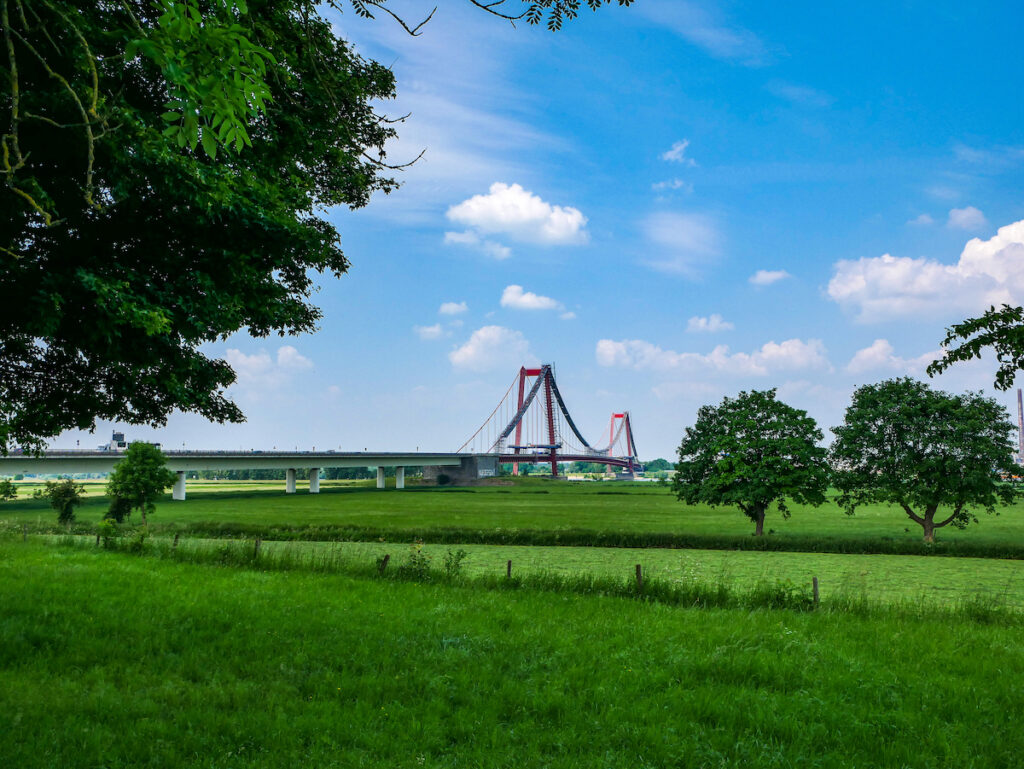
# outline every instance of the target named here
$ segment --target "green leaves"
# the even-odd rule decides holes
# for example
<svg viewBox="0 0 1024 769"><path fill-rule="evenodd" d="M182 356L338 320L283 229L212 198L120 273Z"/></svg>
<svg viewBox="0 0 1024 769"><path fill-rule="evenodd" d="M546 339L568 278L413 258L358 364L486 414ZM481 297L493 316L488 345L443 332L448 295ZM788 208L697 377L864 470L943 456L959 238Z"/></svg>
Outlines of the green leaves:
<svg viewBox="0 0 1024 769"><path fill-rule="evenodd" d="M161 12L155 28L126 44L127 57L143 56L157 65L164 75L169 96L162 119L172 124L162 133L193 151L199 143L209 159L215 160L219 146L231 147L237 152L251 143L248 133L249 124L263 115L272 96L266 78L268 66L278 63L272 53L252 40L253 30L244 27L235 20L249 13L246 5L235 0L225 0L219 14L203 16L195 0L159 0L154 4Z"/></svg>
<svg viewBox="0 0 1024 769"><path fill-rule="evenodd" d="M945 356L929 365L927 372L930 376L943 372L955 363L979 358L985 349L992 348L1000 365L997 370L994 385L997 389L1006 390L1012 387L1015 377L1024 367L1024 307L1015 307L1005 304L998 311L993 305L981 317L968 319L947 329L947 334L941 345L945 348ZM949 347L958 341L963 341L959 346Z"/></svg>
<svg viewBox="0 0 1024 769"><path fill-rule="evenodd" d="M901 505L909 518L922 526L928 539L932 530L950 524L961 527L974 520L973 507L993 512L997 504L1008 504L1013 498L1013 489L999 480L998 473L1010 474L1015 471L1009 437L1015 429L1003 407L978 393L957 395L935 390L911 378L900 378L858 388L846 413L843 425L833 428L836 437L829 454L836 471L835 484L841 493L840 504L851 515L862 503L883 502Z"/></svg>
<svg viewBox="0 0 1024 769"><path fill-rule="evenodd" d="M828 479L825 449L817 445L823 436L813 419L804 412L776 400L775 390L740 392L735 399L725 398L718 407L704 406L699 411L695 425L688 429L678 451L679 460L673 486L680 499L690 504L736 505L761 528L765 512L772 503L776 504L784 517L788 517L787 499L817 506L825 501L824 494Z"/></svg>

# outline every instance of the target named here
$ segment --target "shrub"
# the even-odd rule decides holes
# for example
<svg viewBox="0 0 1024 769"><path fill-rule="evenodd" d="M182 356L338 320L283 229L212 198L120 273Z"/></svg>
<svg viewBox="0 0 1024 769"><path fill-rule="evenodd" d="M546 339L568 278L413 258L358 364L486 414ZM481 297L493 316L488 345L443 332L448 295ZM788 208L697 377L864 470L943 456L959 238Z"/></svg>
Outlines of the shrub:
<svg viewBox="0 0 1024 769"><path fill-rule="evenodd" d="M48 499L51 506L58 514L58 523L68 525L74 521L75 515L74 508L83 504L82 495L85 489L83 485L76 483L70 476L57 481L47 481L44 489L36 492L36 496Z"/></svg>
<svg viewBox="0 0 1024 769"><path fill-rule="evenodd" d="M113 547L116 541L121 535L121 531L116 522L111 517L105 517L97 526L96 530L104 548L109 549Z"/></svg>
<svg viewBox="0 0 1024 769"><path fill-rule="evenodd" d="M115 496L111 498L109 507L104 516L104 520L112 520L119 524L124 522L129 519L132 511L132 504L131 500L125 497Z"/></svg>
<svg viewBox="0 0 1024 769"><path fill-rule="evenodd" d="M439 473L437 476L437 485L440 486L448 485L451 481L450 476L444 473Z"/></svg>
<svg viewBox="0 0 1024 769"><path fill-rule="evenodd" d="M443 561L445 575L449 578L454 578L460 575L463 563L468 554L465 550L461 548L455 551L448 550Z"/></svg>
<svg viewBox="0 0 1024 769"><path fill-rule="evenodd" d="M415 581L426 582L430 581L431 571L430 567L431 557L423 551L423 541L417 541L412 544L406 562L399 567L398 572L400 576L407 579L411 579Z"/></svg>

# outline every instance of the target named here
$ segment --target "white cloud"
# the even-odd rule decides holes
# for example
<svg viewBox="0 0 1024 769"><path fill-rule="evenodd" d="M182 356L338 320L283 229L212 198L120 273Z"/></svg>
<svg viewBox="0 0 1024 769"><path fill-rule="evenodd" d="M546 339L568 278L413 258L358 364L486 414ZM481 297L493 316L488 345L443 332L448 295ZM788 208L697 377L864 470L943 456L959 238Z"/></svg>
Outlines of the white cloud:
<svg viewBox="0 0 1024 769"><path fill-rule="evenodd" d="M421 340L435 340L441 338L443 334L443 330L441 324L439 323L429 326L414 326L413 328L414 332L418 335Z"/></svg>
<svg viewBox="0 0 1024 769"><path fill-rule="evenodd" d="M689 373L696 371L743 375L765 375L773 371L813 369L825 369L830 368L823 343L816 339L807 340L791 339L781 343L769 342L753 353L730 353L728 346L720 345L707 354L668 351L643 340L628 340L618 341L603 339L597 343L595 354L598 364L603 366L664 371L680 370Z"/></svg>
<svg viewBox="0 0 1024 769"><path fill-rule="evenodd" d="M587 218L576 208L549 204L518 184L495 182L490 186L488 195L477 195L449 208L446 214L448 219L485 234L502 234L522 242L547 245L585 244L589 238L586 230Z"/></svg>
<svg viewBox="0 0 1024 769"><path fill-rule="evenodd" d="M678 178L672 178L674 179L653 183L651 189L655 191L672 190L682 190L691 194L694 190L692 183L686 182Z"/></svg>
<svg viewBox="0 0 1024 769"><path fill-rule="evenodd" d="M477 372L484 372L506 367L510 369L535 360L529 351L529 343L520 332L500 326L490 325L476 330L466 342L449 353L449 359L455 367Z"/></svg>
<svg viewBox="0 0 1024 769"><path fill-rule="evenodd" d="M648 3L638 3L636 12L670 29L686 41L702 49L713 57L733 61L750 66L758 66L766 63L768 56L764 43L753 33L739 26L730 24L706 6L684 0L672 0L672 2Z"/></svg>
<svg viewBox="0 0 1024 769"><path fill-rule="evenodd" d="M959 229L969 231L975 231L983 229L987 227L988 223L982 212L978 209L972 206L968 206L964 208L954 208L949 211L947 226L952 229Z"/></svg>
<svg viewBox="0 0 1024 769"><path fill-rule="evenodd" d="M876 339L871 345L856 352L846 367L847 372L855 374L881 370L909 374L921 374L931 362L943 356L941 350L930 351L915 358L903 358L895 355L894 349L887 339Z"/></svg>
<svg viewBox="0 0 1024 769"><path fill-rule="evenodd" d="M474 248L496 260L505 260L511 255L511 249L497 242L481 238L478 234L472 231L454 232L445 232L444 244L455 244Z"/></svg>
<svg viewBox="0 0 1024 769"><path fill-rule="evenodd" d="M576 313L571 311L567 311L560 314L560 319L565 320L571 320L577 318Z"/></svg>
<svg viewBox="0 0 1024 769"><path fill-rule="evenodd" d="M501 295L500 306L521 310L555 310L562 309L563 305L556 300L549 297L538 295L532 292L525 292L522 286L513 284L506 287Z"/></svg>
<svg viewBox="0 0 1024 769"><path fill-rule="evenodd" d="M950 312L977 311L989 306L1024 301L1024 220L1001 228L989 241L973 238L966 244L957 263L949 265L925 258L896 257L889 255L836 262L827 290L830 297L845 308L857 311L859 321L870 321L902 316L940 315Z"/></svg>
<svg viewBox="0 0 1024 769"><path fill-rule="evenodd" d="M748 279L749 283L758 286L767 286L792 276L786 270L767 270L761 269L756 272Z"/></svg>
<svg viewBox="0 0 1024 769"><path fill-rule="evenodd" d="M468 306L466 302L462 301L463 302L446 302L442 303L438 311L442 315L455 315L467 312Z"/></svg>
<svg viewBox="0 0 1024 769"><path fill-rule="evenodd" d="M834 102L834 98L828 94L810 87L782 81L772 80L764 87L772 94L793 104L817 108L828 107Z"/></svg>
<svg viewBox="0 0 1024 769"><path fill-rule="evenodd" d="M907 224L914 226L929 226L934 224L934 219L928 213L923 213L918 216L908 221Z"/></svg>
<svg viewBox="0 0 1024 769"><path fill-rule="evenodd" d="M720 235L712 219L704 214L661 212L649 215L642 225L645 235L656 251L654 257L644 260L647 265L660 271L691 275L695 273L700 265L720 252Z"/></svg>
<svg viewBox="0 0 1024 769"><path fill-rule="evenodd" d="M670 149L661 154L660 158L665 161L670 162L680 163L691 167L696 166L696 161L686 156L686 151L691 142L687 138L679 141L674 142Z"/></svg>
<svg viewBox="0 0 1024 769"><path fill-rule="evenodd" d="M713 314L709 317L697 316L693 316L688 320L687 329L688 332L706 332L711 333L730 330L734 329L734 324L724 320L720 314Z"/></svg>
<svg viewBox="0 0 1024 769"><path fill-rule="evenodd" d="M313 362L308 358L300 354L295 347L288 345L280 346L274 358L264 350L248 355L235 348L226 349L225 358L237 375L236 385L249 390L272 389L277 388L285 384L293 373L313 368Z"/></svg>

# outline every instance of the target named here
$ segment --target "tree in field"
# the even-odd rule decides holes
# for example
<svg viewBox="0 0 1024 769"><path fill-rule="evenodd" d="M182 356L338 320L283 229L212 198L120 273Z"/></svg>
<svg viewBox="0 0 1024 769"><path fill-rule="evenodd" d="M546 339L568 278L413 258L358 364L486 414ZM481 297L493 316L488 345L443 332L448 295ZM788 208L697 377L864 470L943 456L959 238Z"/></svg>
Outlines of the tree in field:
<svg viewBox="0 0 1024 769"><path fill-rule="evenodd" d="M9 479L0 480L0 500L5 501L9 501L14 500L17 496L17 488L13 482Z"/></svg>
<svg viewBox="0 0 1024 769"><path fill-rule="evenodd" d="M673 488L679 498L689 504L736 505L755 525L755 535L763 536L765 515L770 506L775 503L785 519L789 517L789 502L819 506L824 502L829 473L825 450L817 444L823 437L814 420L804 412L777 400L773 390L742 392L735 398L725 398L719 406L703 406L698 412L695 425L687 429L679 449Z"/></svg>
<svg viewBox="0 0 1024 769"><path fill-rule="evenodd" d="M69 524L73 522L75 517L75 512L74 508L82 504L85 487L68 476L57 481L47 481L44 489L36 492L36 496L47 498L51 506L58 513L58 522L62 524Z"/></svg>
<svg viewBox="0 0 1024 769"><path fill-rule="evenodd" d="M863 504L886 503L898 505L910 519L922 527L925 542L934 542L935 530L950 525L961 528L977 520L974 509L993 513L997 504L1010 504L1015 494L1010 486L1000 481L999 473L1013 474L1011 435L1015 429L1004 407L977 392L957 395L931 389L926 384L905 377L859 388L846 412L844 424L832 429L837 438L829 451L842 508L850 515Z"/></svg>
<svg viewBox="0 0 1024 769"><path fill-rule="evenodd" d="M118 462L107 480L107 495L113 500L124 500L120 502L112 501L109 515L116 519L119 512L123 520L125 508L140 511L143 525L147 522L146 515L154 512L156 501L163 495L164 491L176 482L176 474L166 468L166 457L158 447L147 443L131 443L126 451L123 459Z"/></svg>
<svg viewBox="0 0 1024 769"><path fill-rule="evenodd" d="M363 207L373 193L397 187L383 149L401 121L376 113L374 105L395 95L392 71L353 52L312 0L127 0L102 2L0 0L0 180L0 291L10 299L0 306L0 454L13 445L40 451L45 439L70 428L90 429L99 418L160 426L173 410L198 413L214 421L243 421L243 413L224 393L236 376L226 361L205 356L199 347L244 329L256 337L314 331L321 313L310 301L317 274L342 275L348 268L339 233L321 212L334 206ZM468 0L491 14L556 28L579 11L581 0L535 0L505 14L502 2ZM386 0L328 0L327 6L365 16L379 12L395 17ZM594 10L610 0L585 0Z"/></svg>

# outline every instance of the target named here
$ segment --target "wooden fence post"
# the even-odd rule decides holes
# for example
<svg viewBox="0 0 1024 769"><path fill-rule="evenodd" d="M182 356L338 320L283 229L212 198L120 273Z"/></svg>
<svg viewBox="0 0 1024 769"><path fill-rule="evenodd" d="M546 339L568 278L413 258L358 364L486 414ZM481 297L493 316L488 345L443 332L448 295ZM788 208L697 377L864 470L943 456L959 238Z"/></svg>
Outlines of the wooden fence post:
<svg viewBox="0 0 1024 769"><path fill-rule="evenodd" d="M99 532L97 532L96 537L96 541L95 543L96 547L100 547L100 542L101 536Z"/></svg>
<svg viewBox="0 0 1024 769"><path fill-rule="evenodd" d="M641 564L636 564L635 569L636 580L638 592L642 592L643 588L643 582L642 569Z"/></svg>
<svg viewBox="0 0 1024 769"><path fill-rule="evenodd" d="M820 599L818 578L816 576L812 578L813 601L813 605L816 610L818 608Z"/></svg>
<svg viewBox="0 0 1024 769"><path fill-rule="evenodd" d="M512 561L508 559L506 569L506 577L507 579L511 579L512 566Z"/></svg>
<svg viewBox="0 0 1024 769"><path fill-rule="evenodd" d="M172 549L176 549L177 548L179 543L180 533L176 533L173 540Z"/></svg>
<svg viewBox="0 0 1024 769"><path fill-rule="evenodd" d="M23 524L22 526L23 542L27 542L27 525Z"/></svg>
<svg viewBox="0 0 1024 769"><path fill-rule="evenodd" d="M258 559L260 552L261 543L261 539L257 537L255 540L254 547L253 559L256 560Z"/></svg>
<svg viewBox="0 0 1024 769"><path fill-rule="evenodd" d="M390 558L390 554L385 554L381 560L379 566L379 573L383 574L388 565Z"/></svg>

